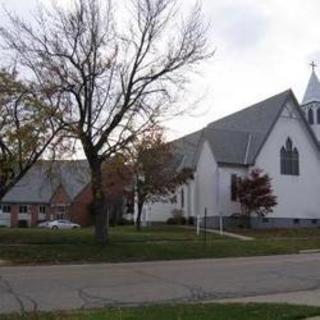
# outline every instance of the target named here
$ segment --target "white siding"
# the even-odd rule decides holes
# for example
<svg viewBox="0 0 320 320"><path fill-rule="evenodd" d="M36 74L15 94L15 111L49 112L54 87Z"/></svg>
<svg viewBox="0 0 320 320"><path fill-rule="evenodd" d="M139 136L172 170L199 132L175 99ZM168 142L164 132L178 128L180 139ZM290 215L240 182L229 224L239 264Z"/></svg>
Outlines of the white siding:
<svg viewBox="0 0 320 320"><path fill-rule="evenodd" d="M319 195L320 187L320 177L319 173L320 165L319 154L311 139L299 115L289 103L287 109L278 120L256 160L256 166L262 169L266 172L273 178L272 183L274 191L278 198L278 205L269 217L296 218L320 218L320 199ZM294 146L298 148L300 161L300 176L289 176L280 174L280 149L285 143L288 136L292 139ZM290 116L287 111L289 109L293 111Z"/></svg>
<svg viewBox="0 0 320 320"><path fill-rule="evenodd" d="M220 205L219 203L220 210L224 216L228 216L234 213L240 213L240 206L239 202L233 201L231 199L231 174L235 174L239 177L246 176L248 171L246 168L236 167L220 167L219 172L219 189L220 197L219 195Z"/></svg>
<svg viewBox="0 0 320 320"><path fill-rule="evenodd" d="M10 213L3 213L0 209L0 226L4 226L9 227L11 226L10 215Z"/></svg>
<svg viewBox="0 0 320 320"><path fill-rule="evenodd" d="M207 212L209 216L218 215L217 200L217 164L207 141L205 141L202 146L200 152L197 165L197 170L195 178L196 207L195 214L204 215L205 209L207 207Z"/></svg>
<svg viewBox="0 0 320 320"><path fill-rule="evenodd" d="M172 217L172 211L175 209L179 209L183 210L185 217L194 216L196 208L195 207L195 198L194 200L195 194L194 190L195 188L195 180L190 180L189 183L177 188L175 195L177 201L174 203L169 200L169 199L161 201L154 202L147 205L148 209L148 217L149 221L160 222L165 222L168 218ZM185 190L184 191L184 206L182 209L181 202L181 189ZM172 198L174 195L173 195L169 198Z"/></svg>
<svg viewBox="0 0 320 320"><path fill-rule="evenodd" d="M176 207L176 203L173 203L168 200L166 201L162 201L151 203L146 205L146 209L148 212L148 217L149 221L158 222L165 222L168 218L172 217L172 210Z"/></svg>

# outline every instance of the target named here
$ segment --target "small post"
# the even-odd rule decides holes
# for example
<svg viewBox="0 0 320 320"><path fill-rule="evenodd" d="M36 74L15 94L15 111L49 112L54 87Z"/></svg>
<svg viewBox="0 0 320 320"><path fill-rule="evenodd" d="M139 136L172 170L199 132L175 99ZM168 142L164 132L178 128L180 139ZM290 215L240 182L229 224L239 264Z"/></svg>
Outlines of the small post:
<svg viewBox="0 0 320 320"><path fill-rule="evenodd" d="M205 208L204 217L204 241L206 244L206 235L207 221L207 208Z"/></svg>
<svg viewBox="0 0 320 320"><path fill-rule="evenodd" d="M220 234L222 237L223 233L223 216L221 210L219 213L219 224Z"/></svg>
<svg viewBox="0 0 320 320"><path fill-rule="evenodd" d="M197 215L196 226L196 231L198 237L200 234L200 228L201 218L199 214Z"/></svg>

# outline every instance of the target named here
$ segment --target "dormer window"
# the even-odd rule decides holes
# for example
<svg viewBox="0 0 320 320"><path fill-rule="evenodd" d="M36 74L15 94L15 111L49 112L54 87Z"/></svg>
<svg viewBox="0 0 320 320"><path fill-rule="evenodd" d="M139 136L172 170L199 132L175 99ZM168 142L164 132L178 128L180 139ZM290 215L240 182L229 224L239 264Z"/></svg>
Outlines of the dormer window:
<svg viewBox="0 0 320 320"><path fill-rule="evenodd" d="M297 148L293 146L292 140L288 137L284 146L281 148L280 153L280 170L282 175L291 175L298 176L299 174L299 153Z"/></svg>

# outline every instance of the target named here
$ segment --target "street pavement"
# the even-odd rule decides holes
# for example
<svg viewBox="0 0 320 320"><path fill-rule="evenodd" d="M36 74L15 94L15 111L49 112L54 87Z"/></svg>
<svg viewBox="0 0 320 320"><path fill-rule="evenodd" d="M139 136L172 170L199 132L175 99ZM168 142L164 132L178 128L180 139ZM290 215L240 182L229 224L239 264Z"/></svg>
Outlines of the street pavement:
<svg viewBox="0 0 320 320"><path fill-rule="evenodd" d="M190 260L159 262L108 264L46 266L0 267L0 313L39 310L66 310L86 308L96 308L112 306L128 306L155 303L160 303L210 301L236 301L281 302L307 304L320 306L320 254L301 254L297 255L241 258Z"/></svg>

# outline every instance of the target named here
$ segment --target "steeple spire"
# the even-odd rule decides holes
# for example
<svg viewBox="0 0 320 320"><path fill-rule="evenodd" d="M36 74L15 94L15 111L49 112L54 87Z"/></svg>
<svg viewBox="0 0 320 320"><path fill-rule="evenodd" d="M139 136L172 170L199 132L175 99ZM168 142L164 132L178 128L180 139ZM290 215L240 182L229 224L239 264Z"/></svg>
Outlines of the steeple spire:
<svg viewBox="0 0 320 320"><path fill-rule="evenodd" d="M317 66L313 60L310 64L311 67L313 72L315 71L315 69Z"/></svg>
<svg viewBox="0 0 320 320"><path fill-rule="evenodd" d="M302 105L304 105L313 102L320 102L320 83L315 71L316 65L313 60L312 63L310 65L312 69L311 75L309 80L307 88L303 98Z"/></svg>

